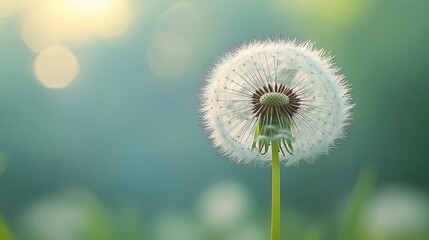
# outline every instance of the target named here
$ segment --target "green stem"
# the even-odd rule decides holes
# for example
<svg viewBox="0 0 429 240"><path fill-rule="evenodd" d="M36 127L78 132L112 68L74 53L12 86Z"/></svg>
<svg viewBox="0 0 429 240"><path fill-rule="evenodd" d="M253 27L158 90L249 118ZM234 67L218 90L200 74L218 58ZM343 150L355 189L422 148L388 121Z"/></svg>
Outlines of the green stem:
<svg viewBox="0 0 429 240"><path fill-rule="evenodd" d="M280 172L279 149L279 141L272 141L272 211L271 234L271 240L280 240Z"/></svg>

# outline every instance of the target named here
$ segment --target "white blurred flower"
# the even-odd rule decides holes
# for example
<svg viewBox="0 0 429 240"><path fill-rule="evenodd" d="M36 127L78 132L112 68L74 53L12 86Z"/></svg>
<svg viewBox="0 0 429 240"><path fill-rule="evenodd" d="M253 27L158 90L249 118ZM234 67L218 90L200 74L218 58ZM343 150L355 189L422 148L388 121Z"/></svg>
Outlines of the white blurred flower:
<svg viewBox="0 0 429 240"><path fill-rule="evenodd" d="M249 224L237 229L226 238L228 240L266 240L266 236L264 232L261 230L259 226L251 224Z"/></svg>
<svg viewBox="0 0 429 240"><path fill-rule="evenodd" d="M427 194L412 189L401 187L389 187L377 193L366 211L363 223L373 236L388 238L400 235L425 233L429 227L429 197Z"/></svg>
<svg viewBox="0 0 429 240"><path fill-rule="evenodd" d="M237 183L229 181L219 183L205 191L199 200L198 207L198 212L203 223L215 230L225 230L238 225L249 213L251 205L249 196L244 187Z"/></svg>
<svg viewBox="0 0 429 240"><path fill-rule="evenodd" d="M165 213L159 216L156 222L155 229L155 234L154 239L157 240L199 240L203 239L203 234L199 230L195 223L190 219L180 214L176 213L168 212L170 213Z"/></svg>
<svg viewBox="0 0 429 240"><path fill-rule="evenodd" d="M29 236L42 239L51 240L56 240L60 239L65 240L79 240L85 228L88 223L87 219L87 215L84 209L75 202L66 199L56 198L46 200L38 202L32 205L25 213L23 217L23 221L25 229Z"/></svg>
<svg viewBox="0 0 429 240"><path fill-rule="evenodd" d="M320 154L326 154L337 139L343 136L345 126L348 122L352 106L350 103L349 88L339 70L331 61L331 57L322 50L314 49L312 41L298 44L294 41L277 40L277 41L254 42L243 46L223 58L213 70L203 89L201 110L205 127L215 147L219 147L221 152L230 157L237 163L258 163L271 161L271 140L280 141L280 158L289 165L298 163L302 160L311 161Z"/></svg>

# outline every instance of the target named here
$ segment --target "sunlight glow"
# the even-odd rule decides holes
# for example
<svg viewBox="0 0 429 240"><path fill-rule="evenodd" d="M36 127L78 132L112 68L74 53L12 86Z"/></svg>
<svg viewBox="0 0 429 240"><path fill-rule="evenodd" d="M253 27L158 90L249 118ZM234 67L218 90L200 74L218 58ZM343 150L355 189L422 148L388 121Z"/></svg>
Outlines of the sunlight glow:
<svg viewBox="0 0 429 240"><path fill-rule="evenodd" d="M34 68L35 73L37 78L41 84L48 88L58 89L63 88L69 85L73 79L77 76L78 70L78 61L71 51L61 46L51 46L39 54L35 61Z"/></svg>
<svg viewBox="0 0 429 240"><path fill-rule="evenodd" d="M131 20L131 9L128 2L125 0L63 0L63 10L67 17L65 20L69 28L75 32L79 29L85 29L93 34L101 36L117 36L121 34L129 24Z"/></svg>
<svg viewBox="0 0 429 240"><path fill-rule="evenodd" d="M126 28L131 22L131 9L129 5L124 1L112 1L109 5L104 8L103 14L100 14L98 18L94 19L92 27L92 31L96 34L100 36L109 37L117 36L121 35Z"/></svg>
<svg viewBox="0 0 429 240"><path fill-rule="evenodd" d="M63 38L63 25L58 21L54 21L52 15L49 11L45 10L39 10L33 12L25 18L22 26L22 30L21 34L24 41L29 48L35 52L41 52L46 48L52 45L60 44Z"/></svg>
<svg viewBox="0 0 429 240"><path fill-rule="evenodd" d="M108 0L74 0L70 3L77 5L76 6L83 8L81 9L88 9L91 11L97 11L97 9L103 8L105 4L106 4Z"/></svg>
<svg viewBox="0 0 429 240"><path fill-rule="evenodd" d="M15 13L18 9L22 3L21 4L21 0L1 0L0 3L0 18L7 17Z"/></svg>
<svg viewBox="0 0 429 240"><path fill-rule="evenodd" d="M131 22L132 10L127 0L40 0L35 4L33 9L27 16L24 21L22 28L22 32L23 38L27 45L35 52L39 52L48 46L55 44L59 44L62 40L66 42L80 42L85 41L94 36L109 37L120 36Z"/></svg>

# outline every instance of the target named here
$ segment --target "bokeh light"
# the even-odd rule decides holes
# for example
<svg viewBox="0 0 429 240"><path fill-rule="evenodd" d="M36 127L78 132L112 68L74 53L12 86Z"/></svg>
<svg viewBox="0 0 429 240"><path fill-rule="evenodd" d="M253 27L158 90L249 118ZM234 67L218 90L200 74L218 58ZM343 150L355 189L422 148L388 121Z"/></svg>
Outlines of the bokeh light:
<svg viewBox="0 0 429 240"><path fill-rule="evenodd" d="M132 16L132 12L129 4L125 1L111 0L102 8L103 12L97 18L93 19L92 24L92 29L94 33L100 36L111 37L117 36L121 35L130 23ZM102 1L98 0L96 1Z"/></svg>
<svg viewBox="0 0 429 240"><path fill-rule="evenodd" d="M131 17L132 13L130 3L126 0L41 0L36 2L24 21L22 34L25 41L32 50L39 52L45 47L54 44L58 44L62 38L68 42L80 42L88 40L93 36L112 37L121 35L131 21Z"/></svg>
<svg viewBox="0 0 429 240"><path fill-rule="evenodd" d="M180 75L187 71L197 59L197 54L200 47L208 45L206 41L208 35L203 27L205 20L200 15L197 9L192 3L186 2L180 2L171 6L167 9L157 18L156 25L156 32L148 49L147 58L149 65L158 76L171 77Z"/></svg>
<svg viewBox="0 0 429 240"><path fill-rule="evenodd" d="M69 85L71 82L77 75L79 67L78 61L74 55L71 51L64 47L55 45L50 47L46 49L38 55L35 61L34 68L35 74L40 83L46 87L55 89L59 88L63 88Z"/></svg>
<svg viewBox="0 0 429 240"><path fill-rule="evenodd" d="M22 4L22 0L1 0L0 3L0 18L7 17L13 14L19 9Z"/></svg>
<svg viewBox="0 0 429 240"><path fill-rule="evenodd" d="M206 190L201 197L198 210L202 220L209 226L217 230L225 230L237 226L243 218L249 214L251 205L250 200L251 199L244 187L237 183L230 181L218 183L218 184Z"/></svg>
<svg viewBox="0 0 429 240"><path fill-rule="evenodd" d="M162 13L157 19L157 31L161 33L165 32L172 33L186 37L191 38L195 36L201 29L202 18L199 14L197 9L192 3L188 2L180 2L171 6Z"/></svg>
<svg viewBox="0 0 429 240"><path fill-rule="evenodd" d="M57 21L55 15L53 15L53 12L48 9L40 9L31 13L24 19L21 32L23 39L29 48L36 52L40 52L51 45L55 45L60 44L63 38L63 31L64 27L61 21Z"/></svg>
<svg viewBox="0 0 429 240"><path fill-rule="evenodd" d="M90 33L102 36L117 36L122 33L131 21L131 9L127 0L62 0L61 10L63 11L66 17L64 19L69 29L70 38L75 38L80 34Z"/></svg>
<svg viewBox="0 0 429 240"><path fill-rule="evenodd" d="M188 42L187 43L184 39L177 35L164 33L165 34L159 34L152 42L149 46L147 53L147 59L149 64L152 69L157 75L170 77L178 75L183 73L189 65L191 61L191 48Z"/></svg>

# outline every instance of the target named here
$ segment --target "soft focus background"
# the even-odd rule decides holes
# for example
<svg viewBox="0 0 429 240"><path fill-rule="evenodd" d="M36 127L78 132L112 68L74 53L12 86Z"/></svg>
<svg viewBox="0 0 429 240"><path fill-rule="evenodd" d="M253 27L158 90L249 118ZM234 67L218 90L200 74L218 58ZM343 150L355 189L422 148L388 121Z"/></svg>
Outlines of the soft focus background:
<svg viewBox="0 0 429 240"><path fill-rule="evenodd" d="M213 63L227 51L253 39L288 37L316 41L316 46L330 51L353 87L354 117L347 136L331 154L320 158L316 164L282 169L283 239L396 240L429 240L429 162L427 157L429 104L429 46L429 2L424 0L239 0L195 1L181 2L170 0L0 0L0 240L55 240L265 240L269 237L271 193L270 168L237 166L218 154L204 135L198 115L200 87Z"/></svg>

